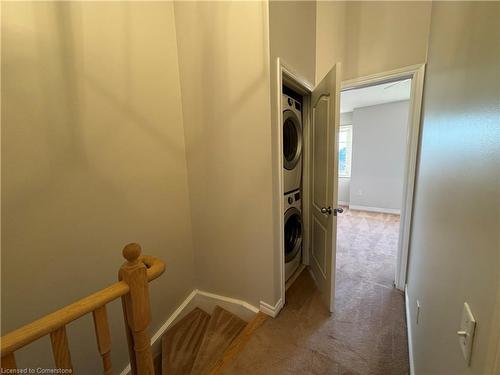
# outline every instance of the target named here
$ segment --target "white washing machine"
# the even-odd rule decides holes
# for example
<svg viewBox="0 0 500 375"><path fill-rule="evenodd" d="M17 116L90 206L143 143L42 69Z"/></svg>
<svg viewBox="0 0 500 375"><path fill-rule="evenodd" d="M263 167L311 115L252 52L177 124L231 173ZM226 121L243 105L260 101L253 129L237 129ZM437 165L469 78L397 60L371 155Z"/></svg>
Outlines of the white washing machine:
<svg viewBox="0 0 500 375"><path fill-rule="evenodd" d="M303 147L302 118L302 104L293 98L285 94L282 94L283 126L283 169L284 173L283 180L284 194L300 189L302 174L302 151Z"/></svg>
<svg viewBox="0 0 500 375"><path fill-rule="evenodd" d="M301 205L301 193L299 189L295 191L284 195L284 246L285 268L285 280L288 280L298 268L301 262L303 231L303 225Z"/></svg>

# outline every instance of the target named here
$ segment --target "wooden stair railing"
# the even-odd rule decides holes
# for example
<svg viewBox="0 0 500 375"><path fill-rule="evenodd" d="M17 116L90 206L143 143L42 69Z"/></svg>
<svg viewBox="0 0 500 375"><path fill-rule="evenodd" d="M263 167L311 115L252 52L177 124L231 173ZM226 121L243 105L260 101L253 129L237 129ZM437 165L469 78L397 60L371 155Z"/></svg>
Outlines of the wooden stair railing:
<svg viewBox="0 0 500 375"><path fill-rule="evenodd" d="M150 346L150 338L148 328L151 318L148 283L161 275L165 270L164 262L154 257L148 256L141 256L141 247L137 244L132 243L125 246L123 250L123 256L127 260L121 267L119 271L119 282L114 284L44 317L11 332L1 337L1 369L16 369L15 351L46 335L50 335L53 355L56 368L73 370L66 332L66 325L71 322L89 313L93 315L98 351L101 355L103 366L103 374L108 375L112 374L111 357L111 341L106 309L106 304L121 297L122 301L131 368L134 375L154 375L153 361Z"/></svg>

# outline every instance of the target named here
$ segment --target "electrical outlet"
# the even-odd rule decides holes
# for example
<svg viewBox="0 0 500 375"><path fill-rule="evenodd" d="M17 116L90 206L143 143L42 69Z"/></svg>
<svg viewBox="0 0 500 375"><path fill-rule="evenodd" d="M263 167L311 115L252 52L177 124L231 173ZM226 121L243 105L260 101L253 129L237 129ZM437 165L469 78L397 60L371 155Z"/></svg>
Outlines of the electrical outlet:
<svg viewBox="0 0 500 375"><path fill-rule="evenodd" d="M417 298L416 303L416 324L418 325L420 321L420 312L421 306L419 301Z"/></svg>
<svg viewBox="0 0 500 375"><path fill-rule="evenodd" d="M467 364L470 366L470 363L473 343L476 324L476 321L468 304L465 301L464 305L460 327L460 328L457 332L460 348L461 346L462 353Z"/></svg>

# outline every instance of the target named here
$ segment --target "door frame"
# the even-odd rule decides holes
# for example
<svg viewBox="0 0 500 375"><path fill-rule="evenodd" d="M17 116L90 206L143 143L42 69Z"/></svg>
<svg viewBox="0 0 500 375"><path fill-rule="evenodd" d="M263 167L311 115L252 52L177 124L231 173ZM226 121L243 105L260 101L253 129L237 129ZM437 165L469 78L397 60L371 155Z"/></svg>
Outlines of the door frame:
<svg viewBox="0 0 500 375"><path fill-rule="evenodd" d="M484 374L500 374L500 281L497 287L497 294L495 308L495 313L493 318L490 341L488 342L487 353L485 370Z"/></svg>
<svg viewBox="0 0 500 375"><path fill-rule="evenodd" d="M420 129L422 100L425 70L425 64L418 64L380 73L348 80L342 81L341 91L365 87L392 81L395 81L407 78L411 78L411 87L409 117L409 122L405 163L402 206L401 207L401 216L395 277L394 285L398 289L404 291L406 283L410 240L413 203L418 153L420 134Z"/></svg>
<svg viewBox="0 0 500 375"><path fill-rule="evenodd" d="M308 164L310 160L309 134L310 128L310 97L313 87L305 78L295 72L292 67L281 58L278 57L276 61L276 87L274 100L278 114L275 132L276 136L272 153L277 153L273 159L277 161L278 181L278 189L274 189L273 200L277 201L276 210L275 214L278 218L278 247L274 250L279 253L277 258L279 262L280 297L274 307L272 315L276 316L285 303L285 295L286 289L284 265L284 254L283 250L284 242L284 204L283 173L283 154L282 150L283 146L282 142L283 136L282 125L283 121L282 98L282 86L285 84L292 89L303 96L302 113L303 138L302 161L303 166L302 177L302 214L304 233L303 233L302 256L302 264L309 265L309 220L308 216L309 212L309 199L310 193L308 181L309 181L309 171Z"/></svg>

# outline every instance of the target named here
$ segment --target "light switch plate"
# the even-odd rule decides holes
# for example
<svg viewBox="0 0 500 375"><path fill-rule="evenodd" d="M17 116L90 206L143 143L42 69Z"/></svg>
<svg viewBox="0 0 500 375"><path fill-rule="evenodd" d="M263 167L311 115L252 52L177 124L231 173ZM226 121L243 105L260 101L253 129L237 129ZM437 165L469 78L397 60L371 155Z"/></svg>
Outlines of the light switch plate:
<svg viewBox="0 0 500 375"><path fill-rule="evenodd" d="M468 366L470 362L476 324L476 321L472 313L468 303L464 303L461 322L459 331L457 333L459 337L459 343L465 360Z"/></svg>

